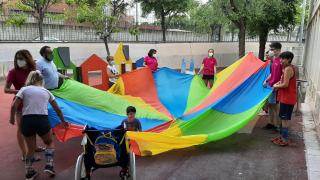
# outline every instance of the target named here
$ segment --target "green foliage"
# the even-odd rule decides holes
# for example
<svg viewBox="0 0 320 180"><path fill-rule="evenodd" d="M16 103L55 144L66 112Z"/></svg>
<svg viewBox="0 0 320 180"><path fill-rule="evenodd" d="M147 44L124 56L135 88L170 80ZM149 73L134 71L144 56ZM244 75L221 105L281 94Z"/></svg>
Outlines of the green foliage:
<svg viewBox="0 0 320 180"><path fill-rule="evenodd" d="M132 26L134 27L129 28L129 32L131 35L136 36L140 35L141 33L138 27L136 26Z"/></svg>
<svg viewBox="0 0 320 180"><path fill-rule="evenodd" d="M33 11L37 12L41 11L46 12L47 10L50 5L55 4L61 2L61 0L18 0L16 4L17 8L24 11L28 11L35 10Z"/></svg>
<svg viewBox="0 0 320 180"><path fill-rule="evenodd" d="M62 20L66 19L66 18L65 14L54 14L46 13L45 16L55 21Z"/></svg>
<svg viewBox="0 0 320 180"><path fill-rule="evenodd" d="M206 2L208 3L199 6L192 11L191 11L190 15L190 19L196 27L195 31L203 33L208 33L212 32L212 28L216 26L217 25L227 25L227 20L219 9L216 4L211 2Z"/></svg>
<svg viewBox="0 0 320 180"><path fill-rule="evenodd" d="M155 13L156 18L161 19L161 17L169 18L167 23L169 23L172 17L185 15L190 9L196 5L195 1L193 0L136 0L136 2L140 2L142 7L143 15L145 16L153 12Z"/></svg>
<svg viewBox="0 0 320 180"><path fill-rule="evenodd" d="M123 0L93 0L77 0L79 1L73 0L69 0L68 4L72 5L75 4L77 5L75 18L77 22L84 23L84 22L91 23L94 27L102 36L103 34L108 36L112 33L118 32L120 31L117 25L120 19L121 15L123 15L125 11L125 10L129 4L127 3ZM107 6L111 7L107 11L106 13L106 6ZM104 33L107 31L107 34Z"/></svg>
<svg viewBox="0 0 320 180"><path fill-rule="evenodd" d="M262 0L256 0L252 2L255 8L254 8L249 12L250 18L248 22L248 29L250 34L257 35L268 34L269 31L272 30L277 33L280 29L290 29L295 26L297 22L296 17L298 13L296 9L296 5L297 1L295 0L270 0L266 1Z"/></svg>
<svg viewBox="0 0 320 180"><path fill-rule="evenodd" d="M10 25L20 27L24 25L27 20L27 17L25 15L19 14L11 14L10 16L9 14L9 18L5 21L5 24L9 26Z"/></svg>
<svg viewBox="0 0 320 180"><path fill-rule="evenodd" d="M27 4L25 4L25 2L20 0L15 3L11 3L9 4L9 8L12 7L13 7L17 9L25 12L34 10L32 8L32 7Z"/></svg>

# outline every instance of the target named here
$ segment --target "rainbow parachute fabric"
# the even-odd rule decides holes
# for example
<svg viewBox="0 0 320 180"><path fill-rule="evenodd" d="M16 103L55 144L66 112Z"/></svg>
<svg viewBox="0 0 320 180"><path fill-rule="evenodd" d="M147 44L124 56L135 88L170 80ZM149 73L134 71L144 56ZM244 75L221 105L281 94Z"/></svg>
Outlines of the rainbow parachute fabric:
<svg viewBox="0 0 320 180"><path fill-rule="evenodd" d="M162 68L153 74L148 68L143 68L122 75L114 86L107 92L96 89L72 80L67 80L60 88L53 91L57 101L63 112L66 120L72 124L67 131L56 127L56 135L62 142L72 137L81 135L81 127L86 125L100 129L117 127L126 117L125 108L130 105L135 106L137 110L136 116L142 124L143 132L127 132L132 148L138 156L153 155L175 149L188 147L222 139L229 136L238 131L251 121L257 114L272 91L272 88L265 88L261 85L270 73L270 66L268 62L263 62L254 56L253 53L249 53L216 75L216 79L213 88L209 90L204 84L201 77L181 73L168 68ZM53 109L49 105L49 115L52 127L58 126L59 120Z"/></svg>

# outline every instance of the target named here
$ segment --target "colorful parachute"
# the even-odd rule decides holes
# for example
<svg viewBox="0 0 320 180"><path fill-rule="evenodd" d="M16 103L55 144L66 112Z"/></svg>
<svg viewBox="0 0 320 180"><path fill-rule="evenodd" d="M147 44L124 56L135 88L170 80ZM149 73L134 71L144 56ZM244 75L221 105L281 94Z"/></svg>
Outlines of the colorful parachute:
<svg viewBox="0 0 320 180"><path fill-rule="evenodd" d="M201 77L185 74L166 68L159 69L156 73L152 73L147 67L122 75L116 84L107 92L96 89L72 80L65 81L61 88L53 91L58 103L62 109L66 120L72 124L69 129L63 131L59 126L55 128L57 138L63 141L76 136L81 136L81 128L86 125L100 129L117 127L126 116L125 111L127 106L132 105L137 108L137 117L142 123L143 132L128 132L127 135L130 139L131 147L137 155L154 155L170 150L188 147L222 139L238 131L253 119L261 108L265 100L270 94L272 90L261 85L270 73L270 67L268 62L263 62L254 56L251 52L216 75L217 76L213 88L210 90L205 87ZM49 107L49 115L53 128L59 123L59 119L51 107Z"/></svg>

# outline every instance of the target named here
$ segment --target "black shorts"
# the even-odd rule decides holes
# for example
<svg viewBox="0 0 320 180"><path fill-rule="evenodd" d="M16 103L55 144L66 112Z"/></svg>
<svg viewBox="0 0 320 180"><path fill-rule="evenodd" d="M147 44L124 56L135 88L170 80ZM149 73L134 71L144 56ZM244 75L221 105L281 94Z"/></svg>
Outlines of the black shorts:
<svg viewBox="0 0 320 180"><path fill-rule="evenodd" d="M202 79L207 80L214 80L214 75L203 75Z"/></svg>
<svg viewBox="0 0 320 180"><path fill-rule="evenodd" d="M21 124L21 128L22 134L26 137L28 137L33 136L37 134L40 136L42 136L46 134L51 130L51 126L47 115L23 115Z"/></svg>
<svg viewBox="0 0 320 180"><path fill-rule="evenodd" d="M284 104L285 103L280 103L280 107L279 116L281 120L291 120L292 113L294 108L294 105Z"/></svg>

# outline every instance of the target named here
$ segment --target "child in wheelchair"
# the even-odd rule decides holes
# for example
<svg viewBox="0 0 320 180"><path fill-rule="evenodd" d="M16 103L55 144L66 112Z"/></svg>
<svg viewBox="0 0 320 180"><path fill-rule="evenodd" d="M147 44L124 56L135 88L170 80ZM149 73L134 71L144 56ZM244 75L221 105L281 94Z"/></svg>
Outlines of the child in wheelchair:
<svg viewBox="0 0 320 180"><path fill-rule="evenodd" d="M85 173L84 171L85 176L80 175L76 175L76 179L80 177L79 179L90 179L91 175L93 171L99 168L104 168L116 166L120 166L122 168L120 172L120 176L123 180L125 176L126 177L130 177L129 168L134 168L130 162L129 146L125 136L126 131L141 131L141 125L139 120L135 118L136 109L132 106L129 106L126 111L127 113L127 118L122 121L121 125L114 129L104 130L98 130L94 128L86 127L84 131L85 137L87 143L83 143L84 147L83 160L84 167ZM76 174L82 174L82 169L76 167Z"/></svg>
<svg viewBox="0 0 320 180"><path fill-rule="evenodd" d="M135 118L136 110L136 108L132 106L128 106L126 110L127 115L127 119L124 119L121 124L121 127L124 128L125 131L141 131L142 129L141 124L139 120ZM120 172L120 176L126 174L128 174L129 159L128 152L124 151L122 151L123 159L121 163L120 161L120 167L121 165L122 169ZM122 147L122 149L128 149L125 147L125 144L123 144Z"/></svg>

